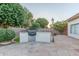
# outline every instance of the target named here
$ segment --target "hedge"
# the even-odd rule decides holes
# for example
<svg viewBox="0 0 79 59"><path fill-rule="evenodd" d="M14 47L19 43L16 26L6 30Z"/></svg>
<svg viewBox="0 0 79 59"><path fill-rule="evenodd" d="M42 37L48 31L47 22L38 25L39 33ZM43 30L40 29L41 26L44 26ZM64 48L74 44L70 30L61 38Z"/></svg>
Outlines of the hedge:
<svg viewBox="0 0 79 59"><path fill-rule="evenodd" d="M14 37L15 39L15 35L16 35L14 31L7 29L0 29L0 42L9 41L11 41Z"/></svg>

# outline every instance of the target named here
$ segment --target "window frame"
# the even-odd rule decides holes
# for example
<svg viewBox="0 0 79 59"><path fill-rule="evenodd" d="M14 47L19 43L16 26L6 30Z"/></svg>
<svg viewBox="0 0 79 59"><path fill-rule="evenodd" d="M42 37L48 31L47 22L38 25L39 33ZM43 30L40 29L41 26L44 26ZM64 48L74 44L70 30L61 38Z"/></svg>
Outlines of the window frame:
<svg viewBox="0 0 79 59"><path fill-rule="evenodd" d="M79 35L79 33L76 32L77 28L75 27L79 25L79 23L75 23L77 24L71 24L70 27L70 32L71 34L75 34Z"/></svg>

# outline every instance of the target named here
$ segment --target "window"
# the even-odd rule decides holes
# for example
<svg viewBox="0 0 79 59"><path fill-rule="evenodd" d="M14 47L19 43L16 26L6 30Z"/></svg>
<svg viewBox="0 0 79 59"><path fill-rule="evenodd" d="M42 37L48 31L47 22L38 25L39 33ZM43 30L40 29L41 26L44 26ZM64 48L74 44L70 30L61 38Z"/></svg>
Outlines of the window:
<svg viewBox="0 0 79 59"><path fill-rule="evenodd" d="M79 34L79 23L75 24L72 24L70 27L70 33L75 34Z"/></svg>

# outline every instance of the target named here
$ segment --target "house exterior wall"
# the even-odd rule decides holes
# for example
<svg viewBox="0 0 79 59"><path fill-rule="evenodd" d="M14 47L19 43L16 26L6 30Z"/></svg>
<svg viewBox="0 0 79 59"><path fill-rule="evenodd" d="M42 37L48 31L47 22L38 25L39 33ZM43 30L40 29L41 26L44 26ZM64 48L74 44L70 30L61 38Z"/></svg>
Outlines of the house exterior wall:
<svg viewBox="0 0 79 59"><path fill-rule="evenodd" d="M79 23L79 18L77 19L76 19L72 21L68 22L68 36L78 39L79 39L79 34L74 34L70 33L71 28L70 30L70 28L72 24L76 24Z"/></svg>

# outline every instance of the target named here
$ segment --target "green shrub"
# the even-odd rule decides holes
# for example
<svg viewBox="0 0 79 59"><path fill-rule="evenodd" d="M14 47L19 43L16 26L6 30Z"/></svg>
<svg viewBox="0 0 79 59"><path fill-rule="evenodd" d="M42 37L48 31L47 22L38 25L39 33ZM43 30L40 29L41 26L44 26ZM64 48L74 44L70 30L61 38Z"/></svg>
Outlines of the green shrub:
<svg viewBox="0 0 79 59"><path fill-rule="evenodd" d="M0 42L8 41L12 40L15 36L15 32L11 30L7 29L0 29Z"/></svg>
<svg viewBox="0 0 79 59"><path fill-rule="evenodd" d="M16 43L19 43L20 41L19 35L18 37L17 35L14 41L16 41Z"/></svg>

